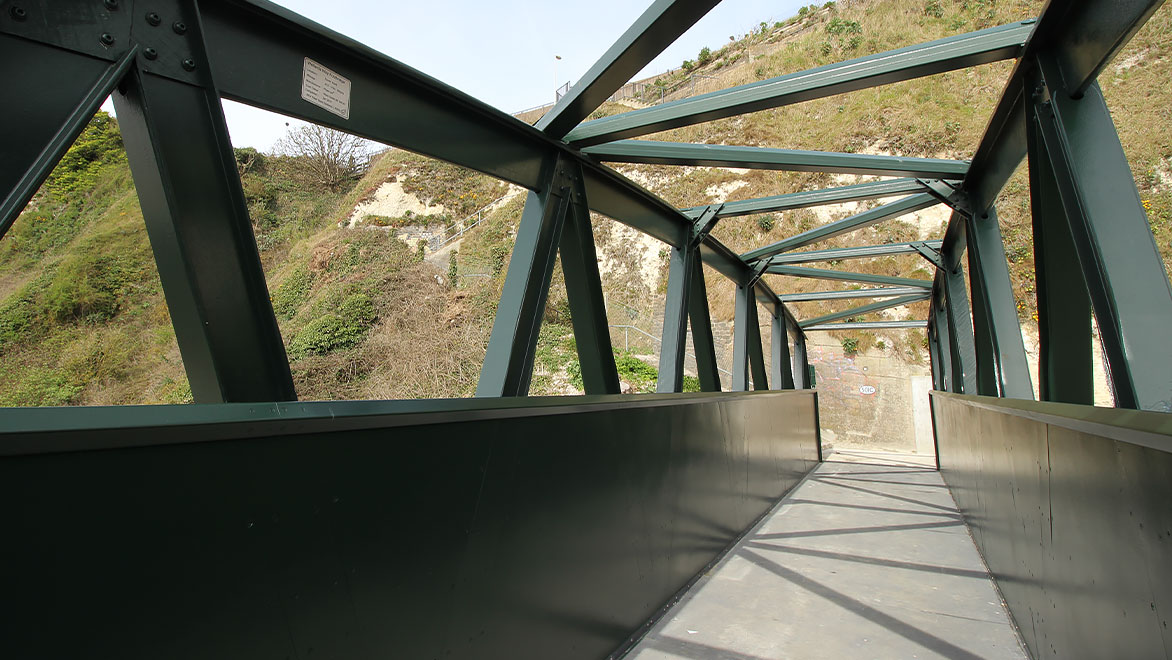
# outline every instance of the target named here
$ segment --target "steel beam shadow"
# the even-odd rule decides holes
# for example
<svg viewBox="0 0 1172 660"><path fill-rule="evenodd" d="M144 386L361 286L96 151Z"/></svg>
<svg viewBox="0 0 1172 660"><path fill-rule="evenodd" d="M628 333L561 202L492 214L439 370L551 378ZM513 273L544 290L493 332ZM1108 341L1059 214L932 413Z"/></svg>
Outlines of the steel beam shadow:
<svg viewBox="0 0 1172 660"><path fill-rule="evenodd" d="M6 409L0 445L0 492L7 543L3 544L3 655L16 658L210 658L306 657L347 658L601 658L618 650L817 463L815 394L808 391L473 400L161 406L108 409Z"/></svg>

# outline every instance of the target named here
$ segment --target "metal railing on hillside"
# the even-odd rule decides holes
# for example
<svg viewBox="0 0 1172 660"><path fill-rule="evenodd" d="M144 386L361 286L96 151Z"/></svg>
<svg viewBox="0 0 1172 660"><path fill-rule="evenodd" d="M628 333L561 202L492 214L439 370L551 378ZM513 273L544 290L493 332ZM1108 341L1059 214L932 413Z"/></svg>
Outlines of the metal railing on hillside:
<svg viewBox="0 0 1172 660"><path fill-rule="evenodd" d="M624 352L630 352L630 331L634 331L638 335L643 336L651 340L655 343L655 354L658 360L659 345L662 341L661 338L654 335L636 326L624 324L612 324L607 327L613 329L622 329L624 332ZM717 366L719 372L728 376L732 376L731 372ZM690 352L684 354L695 362L698 359L696 355Z"/></svg>
<svg viewBox="0 0 1172 660"><path fill-rule="evenodd" d="M463 237L468 231L477 226L487 218L489 210L511 194L506 193L461 220L447 227L438 234L428 239L428 250L434 252Z"/></svg>

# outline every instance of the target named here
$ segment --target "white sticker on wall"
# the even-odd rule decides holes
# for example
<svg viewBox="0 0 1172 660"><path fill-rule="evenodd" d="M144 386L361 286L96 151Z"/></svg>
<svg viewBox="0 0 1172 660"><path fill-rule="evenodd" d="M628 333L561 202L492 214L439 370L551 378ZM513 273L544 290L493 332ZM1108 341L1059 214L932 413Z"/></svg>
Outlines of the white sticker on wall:
<svg viewBox="0 0 1172 660"><path fill-rule="evenodd" d="M304 63L301 95L303 99L343 118L348 119L350 111L350 101L351 81L335 72L308 58L304 58Z"/></svg>

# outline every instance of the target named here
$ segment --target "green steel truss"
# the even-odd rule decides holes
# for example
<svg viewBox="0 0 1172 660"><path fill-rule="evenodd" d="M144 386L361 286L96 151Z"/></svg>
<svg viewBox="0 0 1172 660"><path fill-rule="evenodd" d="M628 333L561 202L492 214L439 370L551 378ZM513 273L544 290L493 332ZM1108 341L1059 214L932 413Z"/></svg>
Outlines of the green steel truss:
<svg viewBox="0 0 1172 660"><path fill-rule="evenodd" d="M476 394L488 397L527 395L540 321L556 259L561 257L587 394L618 393L589 213L607 215L667 244L670 254L658 392L681 392L685 346L690 329L703 391L721 390L706 292L704 264L736 285L732 390L809 388L805 330L926 327L936 389L1028 399L1034 395L993 201L1013 171L1029 155L1041 333L1040 394L1045 401L1091 402L1091 315L1098 322L1118 406L1172 411L1172 358L1164 341L1172 321L1172 293L1095 77L1159 5L1159 1L1052 3L1039 18L912 46L584 123L611 94L714 6L714 1L657 0L534 127L371 49L264 0L159 0L149 7L137 0L72 0L0 3L0 64L13 102L2 105L6 158L0 160L0 234L5 232L102 101L112 93L122 125L130 164L193 393L199 402L283 401L296 398L262 274L219 102L225 97L465 166L530 189ZM660 131L1006 59L1017 64L971 162L932 159L628 140ZM898 178L687 209L678 209L607 166L606 161L864 174ZM749 215L884 198L897 199L738 256L710 233L716 223ZM937 204L953 211L944 237L915 243L793 251ZM936 271L932 280L886 277L793 265L917 253ZM349 112L338 114L302 100L298 83L308 58L351 81ZM878 288L777 295L776 275L879 284ZM785 303L854 298L881 298L851 310L798 322ZM835 321L925 299L931 304L923 321ZM762 308L770 320L772 366L764 365L760 317Z"/></svg>

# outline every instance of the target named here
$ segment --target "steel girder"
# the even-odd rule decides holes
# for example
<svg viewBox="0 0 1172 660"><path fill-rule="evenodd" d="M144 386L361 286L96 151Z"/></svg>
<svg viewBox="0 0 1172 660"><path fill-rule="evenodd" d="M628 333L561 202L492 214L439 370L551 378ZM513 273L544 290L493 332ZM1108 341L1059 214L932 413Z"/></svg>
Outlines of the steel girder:
<svg viewBox="0 0 1172 660"><path fill-rule="evenodd" d="M584 148L581 152L599 161L648 164L721 167L885 176L918 177L960 180L968 169L968 162L940 159L840 153L757 147L625 140Z"/></svg>
<svg viewBox="0 0 1172 660"><path fill-rule="evenodd" d="M477 396L525 396L528 392L541 322L556 260L560 252L585 391L589 394L619 394L619 383L610 338L581 171L576 162L559 159L547 165L549 181L541 193L531 192L523 213L477 389Z"/></svg>
<svg viewBox="0 0 1172 660"><path fill-rule="evenodd" d="M790 355L788 324L785 318L778 314L772 314L771 339L771 372L770 381L773 385L773 389L795 389L795 383Z"/></svg>
<svg viewBox="0 0 1172 660"><path fill-rule="evenodd" d="M894 329L919 329L924 328L927 322L923 320L912 320L908 321L882 321L831 323L807 326L802 329L808 332L813 331L859 330Z"/></svg>
<svg viewBox="0 0 1172 660"><path fill-rule="evenodd" d="M860 282L907 287L917 287L921 289L928 289L932 286L931 282L916 279L868 274L825 269L818 269L794 266L770 266L764 271L769 274L784 275L796 277Z"/></svg>
<svg viewBox="0 0 1172 660"><path fill-rule="evenodd" d="M19 134L5 141L5 156L0 160L0 232L3 236L50 174L53 168L73 143L117 84L134 65L138 50L131 48L116 53L118 59L111 61L86 54L67 51L49 45L0 34L0 62L38 63L39 66L17 66L5 69L7 76L5 87L11 90L37 90L42 93L23 94L18 102L0 104L0 125L19 127ZM43 85L46 69L54 72L53 85Z"/></svg>
<svg viewBox="0 0 1172 660"><path fill-rule="evenodd" d="M552 137L560 139L606 101L611 95L711 9L720 0L656 0L557 103L537 122L536 127Z"/></svg>
<svg viewBox="0 0 1172 660"><path fill-rule="evenodd" d="M773 256L768 260L771 265L779 265L828 261L870 258L906 254L921 254L922 247L939 248L942 244L942 240L931 240L914 242L840 248L803 252L794 252Z"/></svg>
<svg viewBox="0 0 1172 660"><path fill-rule="evenodd" d="M929 298L931 293L924 289L921 293L880 301L841 311L828 314L800 322L799 326L803 328L814 326L824 325L832 321L866 314L925 300Z"/></svg>
<svg viewBox="0 0 1172 660"><path fill-rule="evenodd" d="M716 217L723 218L790 210L917 193L924 191L924 185L920 180L912 178L902 178L810 191L805 191L762 198L724 203ZM683 213L697 219L707 207L701 206L683 209Z"/></svg>
<svg viewBox="0 0 1172 660"><path fill-rule="evenodd" d="M960 263L966 241L972 251L974 229L988 222L984 213L1028 151L1040 174L1031 170L1036 232L1055 227L1047 234L1054 245L1034 244L1040 280L1051 292L1039 294L1039 320L1047 347L1041 372L1043 397L1085 401L1088 390L1085 368L1059 365L1069 359L1083 360L1087 321L1082 320L1082 283L1088 287L1101 326L1113 326L1102 334L1116 392L1118 406L1172 410L1172 379L1165 351L1157 347L1172 318L1172 296L1114 128L1094 78L1161 4L1161 0L1134 0L1121 3L1054 3L1046 9L994 113L962 186L976 219L954 216L946 234L943 253L948 268ZM988 354L992 349L1007 353L1000 341L1016 343L1008 331L1007 297L990 290L986 277L973 287L978 346L984 372L999 368L1002 385L1009 383L1005 362L991 365ZM1083 276L1057 292L1055 277L1071 273L1070 244L1059 233L1071 232ZM1020 374L1024 361L1015 345L1007 351ZM1015 390L1024 394L1028 384L1020 376L1013 378ZM999 316L1005 331L993 334ZM988 377L981 377L983 391L991 386ZM1065 216L1066 225L1050 216L1056 213ZM1071 322L1071 334L1057 336ZM996 258L981 261L996 268ZM1041 322L1043 313L1055 317ZM993 238L993 223L986 236Z"/></svg>
<svg viewBox="0 0 1172 660"><path fill-rule="evenodd" d="M918 285L914 287L889 287L869 289L861 289L834 291L785 294L778 295L782 302L798 302L866 298L913 295L921 293L924 289Z"/></svg>
<svg viewBox="0 0 1172 660"><path fill-rule="evenodd" d="M904 198L815 228L769 245L745 253L740 257L746 261L758 260L802 247L876 224L880 222L930 207L940 203L935 197L926 193L922 193Z"/></svg>
<svg viewBox="0 0 1172 660"><path fill-rule="evenodd" d="M756 300L751 290L753 285L743 285L736 288L734 323L734 337L732 387L732 391L749 391L751 377L752 389L757 390L768 389L767 377L763 359L763 351Z"/></svg>
<svg viewBox="0 0 1172 660"><path fill-rule="evenodd" d="M543 186L542 164L557 155L579 164L583 171L583 183L590 208L677 248L689 237L692 221L666 202L611 169L598 164L545 133L470 96L355 41L264 0L218 0L201 4L206 36L219 91L223 97L340 130L467 167L536 191ZM349 116L344 118L302 100L299 87L280 82L299 79L306 57L350 79L354 90ZM699 247L704 262L736 282L747 281L752 271L712 236ZM758 286L755 290L762 304L777 305L776 297L768 287Z"/></svg>
<svg viewBox="0 0 1172 660"><path fill-rule="evenodd" d="M588 146L751 112L920 77L1019 56L1033 28L1032 21L1023 21L855 59L654 107L588 122L577 127L566 136L567 141L578 146Z"/></svg>
<svg viewBox="0 0 1172 660"><path fill-rule="evenodd" d="M1098 324L1117 405L1123 407L1172 412L1172 354L1167 349L1167 336L1172 324L1172 291L1115 128L1097 83L1082 87L1060 83L1060 60L1041 54L1037 73L1045 92L1032 97L1032 111L1044 149L1037 157L1049 157L1041 166L1053 180ZM1080 99L1071 95L1083 90Z"/></svg>

